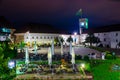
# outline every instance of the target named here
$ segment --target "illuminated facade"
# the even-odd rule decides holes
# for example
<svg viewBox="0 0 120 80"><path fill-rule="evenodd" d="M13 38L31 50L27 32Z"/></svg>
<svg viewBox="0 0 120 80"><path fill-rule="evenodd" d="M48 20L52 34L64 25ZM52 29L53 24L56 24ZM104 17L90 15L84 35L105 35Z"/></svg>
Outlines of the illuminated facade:
<svg viewBox="0 0 120 80"><path fill-rule="evenodd" d="M119 47L118 44L120 41L120 31L113 31L111 32L104 32L98 33L94 33L94 35L100 39L100 44L104 45L102 46L104 47L117 48ZM88 34L81 34L80 39L81 42L84 42Z"/></svg>
<svg viewBox="0 0 120 80"><path fill-rule="evenodd" d="M120 31L112 31L110 32L97 33L94 33L94 35L100 38L101 44L103 44L104 47L117 48L118 48L118 44L120 41Z"/></svg>
<svg viewBox="0 0 120 80"><path fill-rule="evenodd" d="M67 44L69 43L65 40L69 39L67 38L71 36L73 39L73 44L78 44L79 42L79 34L78 36L76 32L76 34L71 34L73 35L66 33L64 32L66 31L61 31L52 27L51 25L43 24L31 24L33 23L24 25L22 29L16 30L16 34L15 32L16 38L16 43L18 43L22 41L26 42L24 43L29 43L30 45L34 43L36 41L37 44L46 44L50 43L51 45L52 40L56 38L57 37L62 37L64 39L64 43L62 44Z"/></svg>
<svg viewBox="0 0 120 80"><path fill-rule="evenodd" d="M73 44L78 44L79 42L79 35L75 35L63 34L49 33L33 33L28 32L24 33L15 33L16 37L16 43L18 43L22 41L24 41L26 43L30 43L30 45L34 43L36 41L37 44L46 44L50 43L51 45L52 40L56 38L57 37L62 37L64 39L64 43L62 44L69 44L67 41L67 40L70 35L73 39Z"/></svg>

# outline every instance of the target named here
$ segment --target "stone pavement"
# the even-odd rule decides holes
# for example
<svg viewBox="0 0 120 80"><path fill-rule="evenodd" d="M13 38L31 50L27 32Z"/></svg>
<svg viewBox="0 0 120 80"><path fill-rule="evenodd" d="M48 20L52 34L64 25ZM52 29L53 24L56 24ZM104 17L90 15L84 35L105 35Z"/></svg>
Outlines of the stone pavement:
<svg viewBox="0 0 120 80"><path fill-rule="evenodd" d="M91 53L96 53L98 57L99 56L100 56L101 51L100 53L99 51L92 49L81 46L79 47L74 47L75 54L83 56ZM45 54L48 53L48 48L40 48L42 49L38 50L38 53L40 53L44 54L45 52ZM68 53L70 48L68 47L64 47L63 50L64 53ZM55 48L55 54L60 53L60 47L58 48L59 47ZM34 51L30 50L29 49L29 53L34 53Z"/></svg>
<svg viewBox="0 0 120 80"><path fill-rule="evenodd" d="M75 74L77 75L73 74L75 75L65 75L67 74L61 75L51 75L53 74L46 75L32 74L26 74L22 75L18 75L14 80L20 80L18 79L22 80L20 79L29 80L40 80L38 79L43 80L70 80L68 79L73 80L77 79L80 80L82 79L87 80L93 80L93 77L90 75L84 76L80 74Z"/></svg>

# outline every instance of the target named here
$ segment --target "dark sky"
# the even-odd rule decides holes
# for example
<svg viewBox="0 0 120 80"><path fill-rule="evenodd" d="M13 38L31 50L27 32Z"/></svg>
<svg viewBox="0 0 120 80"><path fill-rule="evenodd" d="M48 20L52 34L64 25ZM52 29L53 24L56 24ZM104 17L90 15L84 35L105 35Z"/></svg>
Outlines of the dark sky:
<svg viewBox="0 0 120 80"><path fill-rule="evenodd" d="M119 24L120 22L120 0L0 0L0 16L4 16L9 20L17 24L16 26L22 24L30 22L43 23L50 24L54 26L55 27L71 31L77 31L77 30L79 27L79 20L78 22L79 16L76 16L76 12L80 9L84 10L83 11L83 17L85 17L89 19L89 28L113 24Z"/></svg>

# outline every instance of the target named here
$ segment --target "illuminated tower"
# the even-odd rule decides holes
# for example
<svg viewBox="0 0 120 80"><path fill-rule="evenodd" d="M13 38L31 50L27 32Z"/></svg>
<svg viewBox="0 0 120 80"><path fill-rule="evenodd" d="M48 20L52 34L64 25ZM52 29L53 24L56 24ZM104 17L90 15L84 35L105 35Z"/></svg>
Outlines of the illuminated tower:
<svg viewBox="0 0 120 80"><path fill-rule="evenodd" d="M86 18L81 18L80 17L79 22L80 34L82 34L82 28L87 29L88 29L88 19Z"/></svg>
<svg viewBox="0 0 120 80"><path fill-rule="evenodd" d="M80 35L82 34L82 30L84 29L88 29L88 19L87 18L83 18L82 13L82 9L78 10L80 11L77 11L76 15L79 16L79 29ZM80 37L79 40L81 43L81 35Z"/></svg>

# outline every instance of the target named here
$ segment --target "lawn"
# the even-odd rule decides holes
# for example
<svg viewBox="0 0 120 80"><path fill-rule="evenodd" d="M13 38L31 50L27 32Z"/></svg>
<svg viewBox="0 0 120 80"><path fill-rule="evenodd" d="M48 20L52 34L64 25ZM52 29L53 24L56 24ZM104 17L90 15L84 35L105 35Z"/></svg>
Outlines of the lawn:
<svg viewBox="0 0 120 80"><path fill-rule="evenodd" d="M120 80L120 70L114 70L112 69L113 65L117 64L120 65L120 59L115 59L117 60L93 60L92 62L91 69L92 75L93 73L94 80Z"/></svg>

